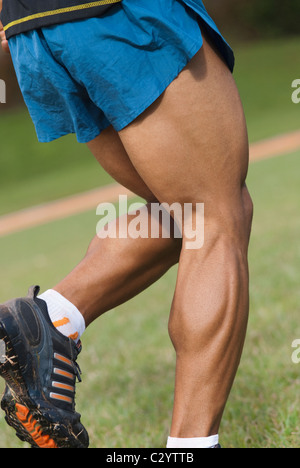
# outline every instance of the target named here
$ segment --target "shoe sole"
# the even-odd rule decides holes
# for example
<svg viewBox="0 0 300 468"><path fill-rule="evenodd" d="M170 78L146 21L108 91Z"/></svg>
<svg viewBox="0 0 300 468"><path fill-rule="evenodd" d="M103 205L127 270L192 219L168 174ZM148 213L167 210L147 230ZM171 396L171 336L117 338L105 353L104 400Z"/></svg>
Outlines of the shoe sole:
<svg viewBox="0 0 300 468"><path fill-rule="evenodd" d="M10 396L4 396L1 406L6 415L5 419L8 425L15 429L17 436L23 441L28 443L35 448L83 448L77 437L71 432L72 428L67 429L65 425L57 422L57 411L55 407L46 402L47 406L46 410L42 410L45 403L40 404L34 403L29 396L22 375L13 344L1 322L0 323L0 375L6 382L11 392ZM51 418L51 408L56 417Z"/></svg>

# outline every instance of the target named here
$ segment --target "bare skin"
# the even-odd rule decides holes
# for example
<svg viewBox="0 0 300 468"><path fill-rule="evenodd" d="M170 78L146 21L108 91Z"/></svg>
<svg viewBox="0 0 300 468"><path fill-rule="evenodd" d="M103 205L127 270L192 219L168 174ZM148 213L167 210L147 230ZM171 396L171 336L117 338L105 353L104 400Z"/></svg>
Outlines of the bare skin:
<svg viewBox="0 0 300 468"><path fill-rule="evenodd" d="M183 229L183 239L120 239L94 239L83 261L63 280L54 288L77 306L88 325L105 312L126 301L153 283L179 260L178 278L170 315L169 333L177 355L174 410L170 436L175 437L203 437L217 434L226 402L238 367L246 333L249 304L247 253L252 219L252 203L245 184L248 166L248 140L243 110L233 77L226 66L208 42L204 40L204 46L162 96L141 116L118 134L111 127L88 145L100 164L118 181L144 198L149 204L154 201L195 205L200 202L205 203L205 242L200 250L186 250L187 235ZM150 217L149 211L145 209L144 216ZM192 216L195 221L195 209Z"/></svg>
<svg viewBox="0 0 300 468"><path fill-rule="evenodd" d="M202 250L185 250L185 235L180 258L177 283L170 317L169 332L177 354L175 397L171 437L202 437L217 434L225 405L238 367L245 336L249 309L247 252L252 220L252 202L245 184L248 165L248 140L243 110L233 77L209 44L205 42L203 48L157 102L140 118L121 132L121 139L137 171L160 202L205 203L205 241Z"/></svg>
<svg viewBox="0 0 300 468"><path fill-rule="evenodd" d="M4 32L2 23L0 21L0 39L2 48L5 53L9 53L9 49L8 42L6 39L5 32ZM0 0L0 13L2 9L2 0Z"/></svg>
<svg viewBox="0 0 300 468"><path fill-rule="evenodd" d="M245 337L248 315L248 273L247 254L252 218L252 204L245 182L248 166L248 139L242 106L232 75L209 44L205 42L204 47L166 91L163 96L140 117L117 136L111 129L88 145L100 162L117 180L149 201L190 203L205 202L205 243L201 250L185 250L185 234L180 256L177 284L170 316L169 331L177 356L175 398L171 437L204 437L218 433L223 412L239 363ZM85 259L56 289L76 304L89 323L104 312L139 292L157 279L172 265L177 262L180 248L177 239L142 239L94 240Z"/></svg>
<svg viewBox="0 0 300 468"><path fill-rule="evenodd" d="M181 239L165 238L154 239L150 237L135 239L130 238L122 239L106 238L101 240L96 235L89 247L86 257L73 271L54 288L61 294L73 302L83 315L87 326L104 313L133 297L160 278L172 266L178 262L182 244ZM131 163L118 134L110 127L88 145L98 161L115 179L138 195L147 200L149 207L151 202L156 202L155 197L140 177ZM151 218L150 211L144 210L144 216L149 217L149 227ZM129 223L136 215L130 215L127 219ZM117 225L120 220L116 220Z"/></svg>

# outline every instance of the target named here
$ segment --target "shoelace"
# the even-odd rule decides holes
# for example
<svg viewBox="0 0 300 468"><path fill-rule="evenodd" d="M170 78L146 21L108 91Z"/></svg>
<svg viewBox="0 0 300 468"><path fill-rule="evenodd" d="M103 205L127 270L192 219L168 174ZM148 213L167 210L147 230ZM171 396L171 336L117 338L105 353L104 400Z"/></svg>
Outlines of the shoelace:
<svg viewBox="0 0 300 468"><path fill-rule="evenodd" d="M76 361L73 361L73 367L74 371L79 383L83 382L82 381L81 377L82 373L82 372L79 365Z"/></svg>

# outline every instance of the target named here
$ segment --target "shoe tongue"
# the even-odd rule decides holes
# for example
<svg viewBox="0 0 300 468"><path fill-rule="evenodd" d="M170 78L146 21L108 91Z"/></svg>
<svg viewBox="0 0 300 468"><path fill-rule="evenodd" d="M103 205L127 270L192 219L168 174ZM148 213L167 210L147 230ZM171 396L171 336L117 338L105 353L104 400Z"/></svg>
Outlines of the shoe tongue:
<svg viewBox="0 0 300 468"><path fill-rule="evenodd" d="M29 289L27 297L33 300L38 306L44 317L53 328L53 324L49 316L47 304L44 300L40 299L37 297L40 291L40 287L38 286L31 286ZM65 337L64 338L69 341L74 354L75 360L83 348L80 339L77 343L69 338ZM56 329L57 333L59 333Z"/></svg>
<svg viewBox="0 0 300 468"><path fill-rule="evenodd" d="M40 287L36 285L34 286L32 286L29 288L27 297L33 299L35 299L38 295L40 291Z"/></svg>

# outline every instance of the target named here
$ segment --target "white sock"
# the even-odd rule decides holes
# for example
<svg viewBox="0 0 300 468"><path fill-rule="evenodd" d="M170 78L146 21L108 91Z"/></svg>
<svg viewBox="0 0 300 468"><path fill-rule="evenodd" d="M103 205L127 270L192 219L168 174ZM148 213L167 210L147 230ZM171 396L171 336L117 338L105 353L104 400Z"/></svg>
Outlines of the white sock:
<svg viewBox="0 0 300 468"><path fill-rule="evenodd" d="M83 317L79 310L68 300L56 291L51 289L43 293L43 294L38 297L47 303L48 310L50 318L54 326L64 335L72 339L77 343L85 330L85 322Z"/></svg>
<svg viewBox="0 0 300 468"><path fill-rule="evenodd" d="M192 438L178 438L168 437L167 448L209 448L213 447L219 443L219 438L218 434L213 436L208 437Z"/></svg>

